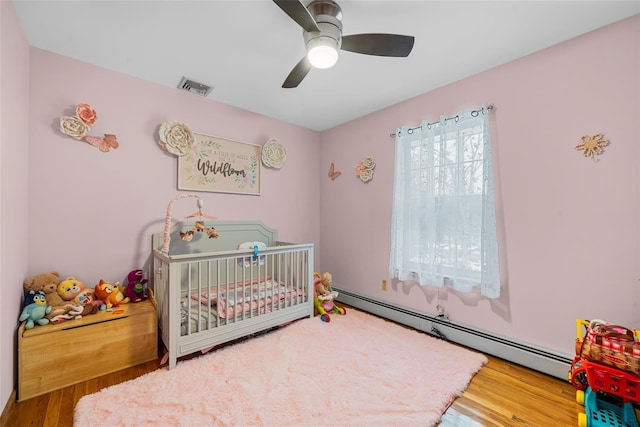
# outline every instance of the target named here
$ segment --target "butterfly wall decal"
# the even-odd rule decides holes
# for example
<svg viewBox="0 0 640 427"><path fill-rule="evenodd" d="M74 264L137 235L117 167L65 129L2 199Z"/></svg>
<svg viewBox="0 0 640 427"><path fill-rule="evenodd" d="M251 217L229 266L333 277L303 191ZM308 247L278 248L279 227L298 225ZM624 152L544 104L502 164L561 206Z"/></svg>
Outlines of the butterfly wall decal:
<svg viewBox="0 0 640 427"><path fill-rule="evenodd" d="M83 139L91 145L97 147L100 151L105 152L109 152L110 148L116 149L120 146L116 138L116 135L112 134L104 134L104 138L95 137L91 136L87 136Z"/></svg>
<svg viewBox="0 0 640 427"><path fill-rule="evenodd" d="M329 177L332 181L339 177L341 174L341 172L337 171L335 171L335 167L333 161L330 165L329 171L328 174Z"/></svg>

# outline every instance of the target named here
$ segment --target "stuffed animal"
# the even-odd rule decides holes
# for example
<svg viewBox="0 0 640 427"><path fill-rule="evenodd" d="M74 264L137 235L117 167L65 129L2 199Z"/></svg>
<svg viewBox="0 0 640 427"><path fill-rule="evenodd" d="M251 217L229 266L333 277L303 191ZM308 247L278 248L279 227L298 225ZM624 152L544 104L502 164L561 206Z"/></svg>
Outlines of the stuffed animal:
<svg viewBox="0 0 640 427"><path fill-rule="evenodd" d="M143 277L143 271L140 269L130 271L127 277L127 284L123 292L126 297L130 298L130 301L134 303L142 301L146 299L144 289L144 285L149 281Z"/></svg>
<svg viewBox="0 0 640 427"><path fill-rule="evenodd" d="M98 299L95 295L94 289L88 288L84 289L74 297L73 302L76 304L85 306L90 305L102 309L106 308L104 302Z"/></svg>
<svg viewBox="0 0 640 427"><path fill-rule="evenodd" d="M99 312L100 305L97 306L84 304L88 301L80 302L75 299L86 290L84 283L78 280L74 277L68 277L59 283L56 290L57 292L63 300L68 301L74 305L75 311L67 313L67 316L59 317L55 319L51 319L52 322L56 320L65 320Z"/></svg>
<svg viewBox="0 0 640 427"><path fill-rule="evenodd" d="M59 281L59 272L51 272L49 273L45 273L26 279L24 283L24 287L25 293L32 291L36 292L41 291L45 294L46 303L52 309L47 313L46 317L50 320L56 316L63 315L75 310L74 304L63 300L57 292L57 288Z"/></svg>
<svg viewBox="0 0 640 427"><path fill-rule="evenodd" d="M96 299L95 294L93 289L84 288L73 298L72 302L77 306L82 308L82 314L83 316L97 313L101 310L106 310L106 305L101 301Z"/></svg>
<svg viewBox="0 0 640 427"><path fill-rule="evenodd" d="M85 289L84 283L78 280L73 277L68 277L60 282L57 287L57 292L63 300L68 301L72 301L81 291Z"/></svg>
<svg viewBox="0 0 640 427"><path fill-rule="evenodd" d="M328 313L332 311L340 315L346 315L346 309L337 305L334 300L338 295L338 291L333 291L331 287L332 283L332 275L326 271L321 277L317 271L314 275L314 306L322 321L325 322L330 322L330 317Z"/></svg>
<svg viewBox="0 0 640 427"><path fill-rule="evenodd" d="M94 291L96 296L106 304L106 309L109 310L113 308L111 307L116 307L123 303L127 303L130 301L130 297L125 297L119 288L119 282L115 282L113 286L108 282L106 282L102 279L100 279L100 283L95 286Z"/></svg>
<svg viewBox="0 0 640 427"><path fill-rule="evenodd" d="M36 292L32 290L26 294L22 312L19 318L19 322L26 321L25 328L28 329L32 329L36 323L40 325L45 325L49 323L49 319L45 318L46 314L50 313L52 309L51 307L47 305L45 292L41 291Z"/></svg>

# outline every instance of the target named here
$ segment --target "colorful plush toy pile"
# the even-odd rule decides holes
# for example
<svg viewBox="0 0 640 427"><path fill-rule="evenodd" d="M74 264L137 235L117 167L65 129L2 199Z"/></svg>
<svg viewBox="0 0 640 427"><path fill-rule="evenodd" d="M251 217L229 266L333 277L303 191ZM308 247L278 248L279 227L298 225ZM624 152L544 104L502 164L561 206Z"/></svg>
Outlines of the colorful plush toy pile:
<svg viewBox="0 0 640 427"><path fill-rule="evenodd" d="M101 279L93 289L86 287L83 282L71 276L61 280L58 272L43 273L26 279L23 284L25 294L22 311L19 317L20 322L26 322L25 327L31 330L36 324L45 325L51 323L57 323L96 313L102 310L110 311L121 304L146 300L144 285L148 282L144 279L142 270L137 269L130 272L127 277L127 285L120 288L120 282L116 281L113 285Z"/></svg>

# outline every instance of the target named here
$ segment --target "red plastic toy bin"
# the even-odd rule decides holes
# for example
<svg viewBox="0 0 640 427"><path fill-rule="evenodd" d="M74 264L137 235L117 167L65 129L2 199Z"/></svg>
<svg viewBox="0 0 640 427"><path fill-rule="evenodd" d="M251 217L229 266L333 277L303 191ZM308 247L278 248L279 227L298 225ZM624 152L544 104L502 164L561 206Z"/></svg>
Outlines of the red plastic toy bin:
<svg viewBox="0 0 640 427"><path fill-rule="evenodd" d="M620 397L625 401L640 402L640 377L634 374L604 365L588 361L584 357L581 361L586 371L586 375L589 386L595 391L602 391Z"/></svg>

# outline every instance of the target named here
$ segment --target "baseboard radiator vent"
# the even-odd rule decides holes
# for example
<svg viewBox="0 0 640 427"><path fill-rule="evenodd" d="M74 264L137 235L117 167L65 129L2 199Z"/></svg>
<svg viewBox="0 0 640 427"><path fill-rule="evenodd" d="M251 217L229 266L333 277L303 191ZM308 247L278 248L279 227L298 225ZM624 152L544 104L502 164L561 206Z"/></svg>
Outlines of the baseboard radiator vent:
<svg viewBox="0 0 640 427"><path fill-rule="evenodd" d="M334 290L339 292L338 302L351 306L355 308L427 333L476 350L526 367L561 379L566 380L568 371L572 358L565 354L557 353L480 330L440 317L432 316L410 309L394 305L343 289L338 286L333 286Z"/></svg>

